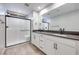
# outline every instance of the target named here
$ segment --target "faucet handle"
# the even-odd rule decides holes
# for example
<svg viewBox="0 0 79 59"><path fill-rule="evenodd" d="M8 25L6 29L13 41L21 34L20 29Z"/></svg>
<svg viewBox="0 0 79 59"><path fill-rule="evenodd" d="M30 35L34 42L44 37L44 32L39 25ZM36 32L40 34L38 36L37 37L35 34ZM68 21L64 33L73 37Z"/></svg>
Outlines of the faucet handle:
<svg viewBox="0 0 79 59"><path fill-rule="evenodd" d="M64 31L65 29L66 28L61 29Z"/></svg>
<svg viewBox="0 0 79 59"><path fill-rule="evenodd" d="M59 30L62 35L64 32L64 28L60 28L60 30Z"/></svg>

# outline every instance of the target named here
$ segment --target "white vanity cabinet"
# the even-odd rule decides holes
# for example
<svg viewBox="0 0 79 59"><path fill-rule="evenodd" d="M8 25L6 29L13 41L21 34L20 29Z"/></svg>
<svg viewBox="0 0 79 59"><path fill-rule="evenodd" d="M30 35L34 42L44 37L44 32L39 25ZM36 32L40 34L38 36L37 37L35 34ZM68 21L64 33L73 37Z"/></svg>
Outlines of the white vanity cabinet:
<svg viewBox="0 0 79 59"><path fill-rule="evenodd" d="M39 38L40 34L36 33L33 33L32 37L32 41L31 42L38 47L39 47Z"/></svg>
<svg viewBox="0 0 79 59"><path fill-rule="evenodd" d="M52 48L51 54L58 55L75 55L76 53L76 42L73 40L68 39L64 38L57 37L53 36L51 36L50 40L51 38L51 42L49 43L52 43L52 47L51 50ZM50 37L50 36L49 35L49 37Z"/></svg>
<svg viewBox="0 0 79 59"><path fill-rule="evenodd" d="M76 48L71 47L60 43L57 43L56 54L57 55L76 55Z"/></svg>
<svg viewBox="0 0 79 59"><path fill-rule="evenodd" d="M32 33L32 38L31 42L34 44L35 44L36 38L34 33Z"/></svg>
<svg viewBox="0 0 79 59"><path fill-rule="evenodd" d="M52 39L55 39L55 43L54 41L55 47L55 54L58 55L76 55L77 54L76 51L76 41L64 38L58 37L54 38L56 37L52 36ZM57 40L58 40L58 41L57 42Z"/></svg>
<svg viewBox="0 0 79 59"><path fill-rule="evenodd" d="M43 34L40 34L39 41L39 47L44 53L45 51L45 41L46 39Z"/></svg>
<svg viewBox="0 0 79 59"><path fill-rule="evenodd" d="M45 42L45 50L46 54L50 55L51 53L52 55L52 43L48 43L51 42L47 37L47 40ZM53 50L53 52L54 52L54 51Z"/></svg>
<svg viewBox="0 0 79 59"><path fill-rule="evenodd" d="M33 41L32 39L33 42L31 42L35 45L45 53L48 55L74 55L79 54L79 49L76 48L76 46L79 46L79 43L74 40L72 40L65 38L53 36L43 34L35 33L32 35L36 37L33 37ZM78 49L78 53L77 51ZM76 43L77 43L77 44L76 45Z"/></svg>
<svg viewBox="0 0 79 59"><path fill-rule="evenodd" d="M76 41L76 43L77 55L79 55L79 41Z"/></svg>
<svg viewBox="0 0 79 59"><path fill-rule="evenodd" d="M46 54L51 55L55 55L55 50L54 43L56 42L51 39L53 37L46 35L45 36L45 46L46 52L45 50Z"/></svg>

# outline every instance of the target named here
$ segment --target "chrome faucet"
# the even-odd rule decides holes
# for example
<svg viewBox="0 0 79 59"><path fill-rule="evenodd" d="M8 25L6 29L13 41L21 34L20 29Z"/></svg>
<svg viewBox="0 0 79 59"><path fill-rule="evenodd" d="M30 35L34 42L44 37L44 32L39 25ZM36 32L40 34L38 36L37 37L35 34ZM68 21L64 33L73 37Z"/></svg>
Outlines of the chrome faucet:
<svg viewBox="0 0 79 59"><path fill-rule="evenodd" d="M64 28L60 28L59 30L60 34L63 34L65 29Z"/></svg>

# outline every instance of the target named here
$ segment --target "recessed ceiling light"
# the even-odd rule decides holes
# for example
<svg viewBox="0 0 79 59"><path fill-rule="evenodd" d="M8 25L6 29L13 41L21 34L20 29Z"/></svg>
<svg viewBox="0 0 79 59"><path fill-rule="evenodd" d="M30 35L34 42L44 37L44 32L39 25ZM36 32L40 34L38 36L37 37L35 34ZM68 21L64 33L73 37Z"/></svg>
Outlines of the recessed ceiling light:
<svg viewBox="0 0 79 59"><path fill-rule="evenodd" d="M38 9L41 9L41 7L38 7Z"/></svg>

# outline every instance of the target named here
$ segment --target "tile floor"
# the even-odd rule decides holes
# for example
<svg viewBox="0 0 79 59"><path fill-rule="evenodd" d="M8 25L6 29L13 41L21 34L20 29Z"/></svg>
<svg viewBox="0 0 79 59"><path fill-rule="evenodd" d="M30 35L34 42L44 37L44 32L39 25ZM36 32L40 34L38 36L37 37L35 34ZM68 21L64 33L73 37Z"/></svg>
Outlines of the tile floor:
<svg viewBox="0 0 79 59"><path fill-rule="evenodd" d="M20 44L6 48L5 53L4 51L4 55L44 55L41 51L36 48L36 47L29 43L22 43L24 44Z"/></svg>

